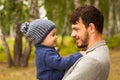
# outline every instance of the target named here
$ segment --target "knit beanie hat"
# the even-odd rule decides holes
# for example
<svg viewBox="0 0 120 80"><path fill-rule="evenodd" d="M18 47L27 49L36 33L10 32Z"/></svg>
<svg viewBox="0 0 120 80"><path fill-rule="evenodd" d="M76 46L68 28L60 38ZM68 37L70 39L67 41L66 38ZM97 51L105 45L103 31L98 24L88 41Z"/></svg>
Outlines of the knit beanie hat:
<svg viewBox="0 0 120 80"><path fill-rule="evenodd" d="M31 22L32 23L27 22L23 23L21 27L21 32L23 32L27 38L28 38L32 41L33 41L34 44L41 43L50 32L52 30L57 27L55 25L52 21L45 19L37 19Z"/></svg>

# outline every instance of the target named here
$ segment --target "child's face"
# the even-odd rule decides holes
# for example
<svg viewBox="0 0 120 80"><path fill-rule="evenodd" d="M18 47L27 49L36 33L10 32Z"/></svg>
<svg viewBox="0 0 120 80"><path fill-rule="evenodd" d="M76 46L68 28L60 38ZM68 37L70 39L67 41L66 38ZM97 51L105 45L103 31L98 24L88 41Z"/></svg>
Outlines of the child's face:
<svg viewBox="0 0 120 80"><path fill-rule="evenodd" d="M56 45L57 37L56 32L56 28L52 30L47 36L41 44L46 46L53 47Z"/></svg>

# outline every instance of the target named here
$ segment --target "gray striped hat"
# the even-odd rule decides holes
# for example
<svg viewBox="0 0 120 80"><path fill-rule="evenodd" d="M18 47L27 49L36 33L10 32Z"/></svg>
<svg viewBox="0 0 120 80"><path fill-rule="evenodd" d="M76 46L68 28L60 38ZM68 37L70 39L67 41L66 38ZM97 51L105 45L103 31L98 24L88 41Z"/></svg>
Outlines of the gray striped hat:
<svg viewBox="0 0 120 80"><path fill-rule="evenodd" d="M21 29L21 33L22 31L25 35L27 37L32 41L33 41L34 44L41 43L50 32L52 30L57 27L55 25L52 21L45 19L37 19L35 20L30 23L26 22L22 24Z"/></svg>

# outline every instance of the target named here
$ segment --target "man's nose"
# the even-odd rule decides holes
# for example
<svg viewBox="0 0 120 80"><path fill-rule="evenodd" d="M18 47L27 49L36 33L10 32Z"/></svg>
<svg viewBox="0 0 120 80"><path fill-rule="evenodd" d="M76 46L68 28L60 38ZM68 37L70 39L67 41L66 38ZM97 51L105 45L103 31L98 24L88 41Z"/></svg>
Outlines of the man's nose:
<svg viewBox="0 0 120 80"><path fill-rule="evenodd" d="M75 33L76 32L72 31L71 35L74 39L75 35Z"/></svg>

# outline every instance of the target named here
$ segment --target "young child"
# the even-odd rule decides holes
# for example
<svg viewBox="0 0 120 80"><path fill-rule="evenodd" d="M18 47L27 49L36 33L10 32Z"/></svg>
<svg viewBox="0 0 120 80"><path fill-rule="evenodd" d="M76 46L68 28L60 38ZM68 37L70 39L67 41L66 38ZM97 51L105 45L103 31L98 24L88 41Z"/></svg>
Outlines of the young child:
<svg viewBox="0 0 120 80"><path fill-rule="evenodd" d="M68 57L61 57L57 51L56 51L54 47L56 43L57 38L56 31L56 27L54 23L52 21L44 19L37 19L35 20L30 23L27 22L23 24L22 23L21 30L25 35L28 38L34 43L36 50L35 49L36 59L37 75L37 79L40 80L62 80L62 78L65 72L65 70L69 69L76 61L78 59L83 56L82 55L80 52L74 53L76 54L71 55Z"/></svg>

